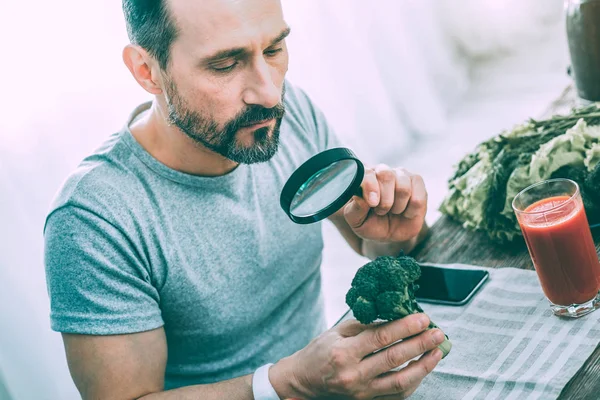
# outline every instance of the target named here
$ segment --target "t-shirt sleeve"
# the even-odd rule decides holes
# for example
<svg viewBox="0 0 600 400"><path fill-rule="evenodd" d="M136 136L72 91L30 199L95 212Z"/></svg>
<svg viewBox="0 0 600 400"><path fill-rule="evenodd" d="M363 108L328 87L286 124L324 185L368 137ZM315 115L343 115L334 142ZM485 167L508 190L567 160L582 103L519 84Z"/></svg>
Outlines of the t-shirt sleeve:
<svg viewBox="0 0 600 400"><path fill-rule="evenodd" d="M311 101L312 115L317 135L317 139L319 143L320 151L338 147L343 147L337 135L332 127L327 120L323 112Z"/></svg>
<svg viewBox="0 0 600 400"><path fill-rule="evenodd" d="M312 101L305 91L298 87L294 86L287 82L286 84L293 92L293 98L300 107L303 118L306 125L316 136L315 138L319 152L329 149L344 146L338 137L331 125L330 125L321 109Z"/></svg>
<svg viewBox="0 0 600 400"><path fill-rule="evenodd" d="M76 206L65 206L56 210L48 217L44 233L45 243L45 263L47 284L51 308L51 328L56 331L68 333L103 335L134 333L155 329L164 324L161 315L159 293L153 285L140 255L124 233L119 229L96 213Z"/></svg>

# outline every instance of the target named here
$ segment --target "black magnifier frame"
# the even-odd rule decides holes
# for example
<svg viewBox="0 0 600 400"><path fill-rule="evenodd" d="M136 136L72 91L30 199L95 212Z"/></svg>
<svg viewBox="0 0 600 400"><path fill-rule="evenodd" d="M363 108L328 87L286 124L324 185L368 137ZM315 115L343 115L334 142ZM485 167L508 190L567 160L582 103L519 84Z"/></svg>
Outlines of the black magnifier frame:
<svg viewBox="0 0 600 400"><path fill-rule="evenodd" d="M302 164L290 177L284 186L281 193L280 200L281 207L292 221L299 224L308 224L317 222L326 218L333 214L346 204L354 195L362 196L361 184L364 176L364 165L349 148L333 148L317 154ZM340 196L325 207L311 215L305 216L296 216L291 211L291 206L294 198L302 186L306 184L315 174L332 165L343 160L351 160L355 162L357 167L356 173L350 185L344 190Z"/></svg>

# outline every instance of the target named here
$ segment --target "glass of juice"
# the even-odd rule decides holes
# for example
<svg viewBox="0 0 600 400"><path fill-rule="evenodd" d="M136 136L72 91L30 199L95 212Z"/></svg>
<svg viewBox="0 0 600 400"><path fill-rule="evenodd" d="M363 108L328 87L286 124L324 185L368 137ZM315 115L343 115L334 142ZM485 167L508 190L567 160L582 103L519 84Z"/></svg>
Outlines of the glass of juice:
<svg viewBox="0 0 600 400"><path fill-rule="evenodd" d="M537 183L521 191L514 199L512 204L545 296L550 301L552 310L555 315L567 317L580 317L600 307L600 264L577 183L567 179L552 179Z"/></svg>

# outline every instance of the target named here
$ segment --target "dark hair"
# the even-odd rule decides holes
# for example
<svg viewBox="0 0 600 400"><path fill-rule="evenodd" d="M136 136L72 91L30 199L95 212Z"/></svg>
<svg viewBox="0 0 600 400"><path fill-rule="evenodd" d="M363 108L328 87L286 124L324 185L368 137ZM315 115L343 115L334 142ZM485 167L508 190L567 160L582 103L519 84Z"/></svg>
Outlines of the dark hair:
<svg viewBox="0 0 600 400"><path fill-rule="evenodd" d="M166 4L166 0L123 0L122 5L126 23L128 35L131 43L136 44L148 51L150 55L157 59L161 69L166 70L169 62L170 52L171 46L178 34L176 26Z"/></svg>

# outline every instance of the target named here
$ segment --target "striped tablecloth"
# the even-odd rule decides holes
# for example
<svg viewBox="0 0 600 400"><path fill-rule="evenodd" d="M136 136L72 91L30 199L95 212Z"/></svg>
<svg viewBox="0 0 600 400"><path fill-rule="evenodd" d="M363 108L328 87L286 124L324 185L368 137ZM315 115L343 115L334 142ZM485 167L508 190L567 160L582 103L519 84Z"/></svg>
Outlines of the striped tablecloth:
<svg viewBox="0 0 600 400"><path fill-rule="evenodd" d="M563 388L581 367L600 341L600 309L577 320L557 318L551 314L548 301L544 297L535 272L511 268L499 269L490 269L490 279L470 303L462 307L432 305L423 303L421 305L430 318L446 332L453 344L452 351L422 383L411 399L487 399L556 399ZM473 268L460 265L450 265L457 268Z"/></svg>

